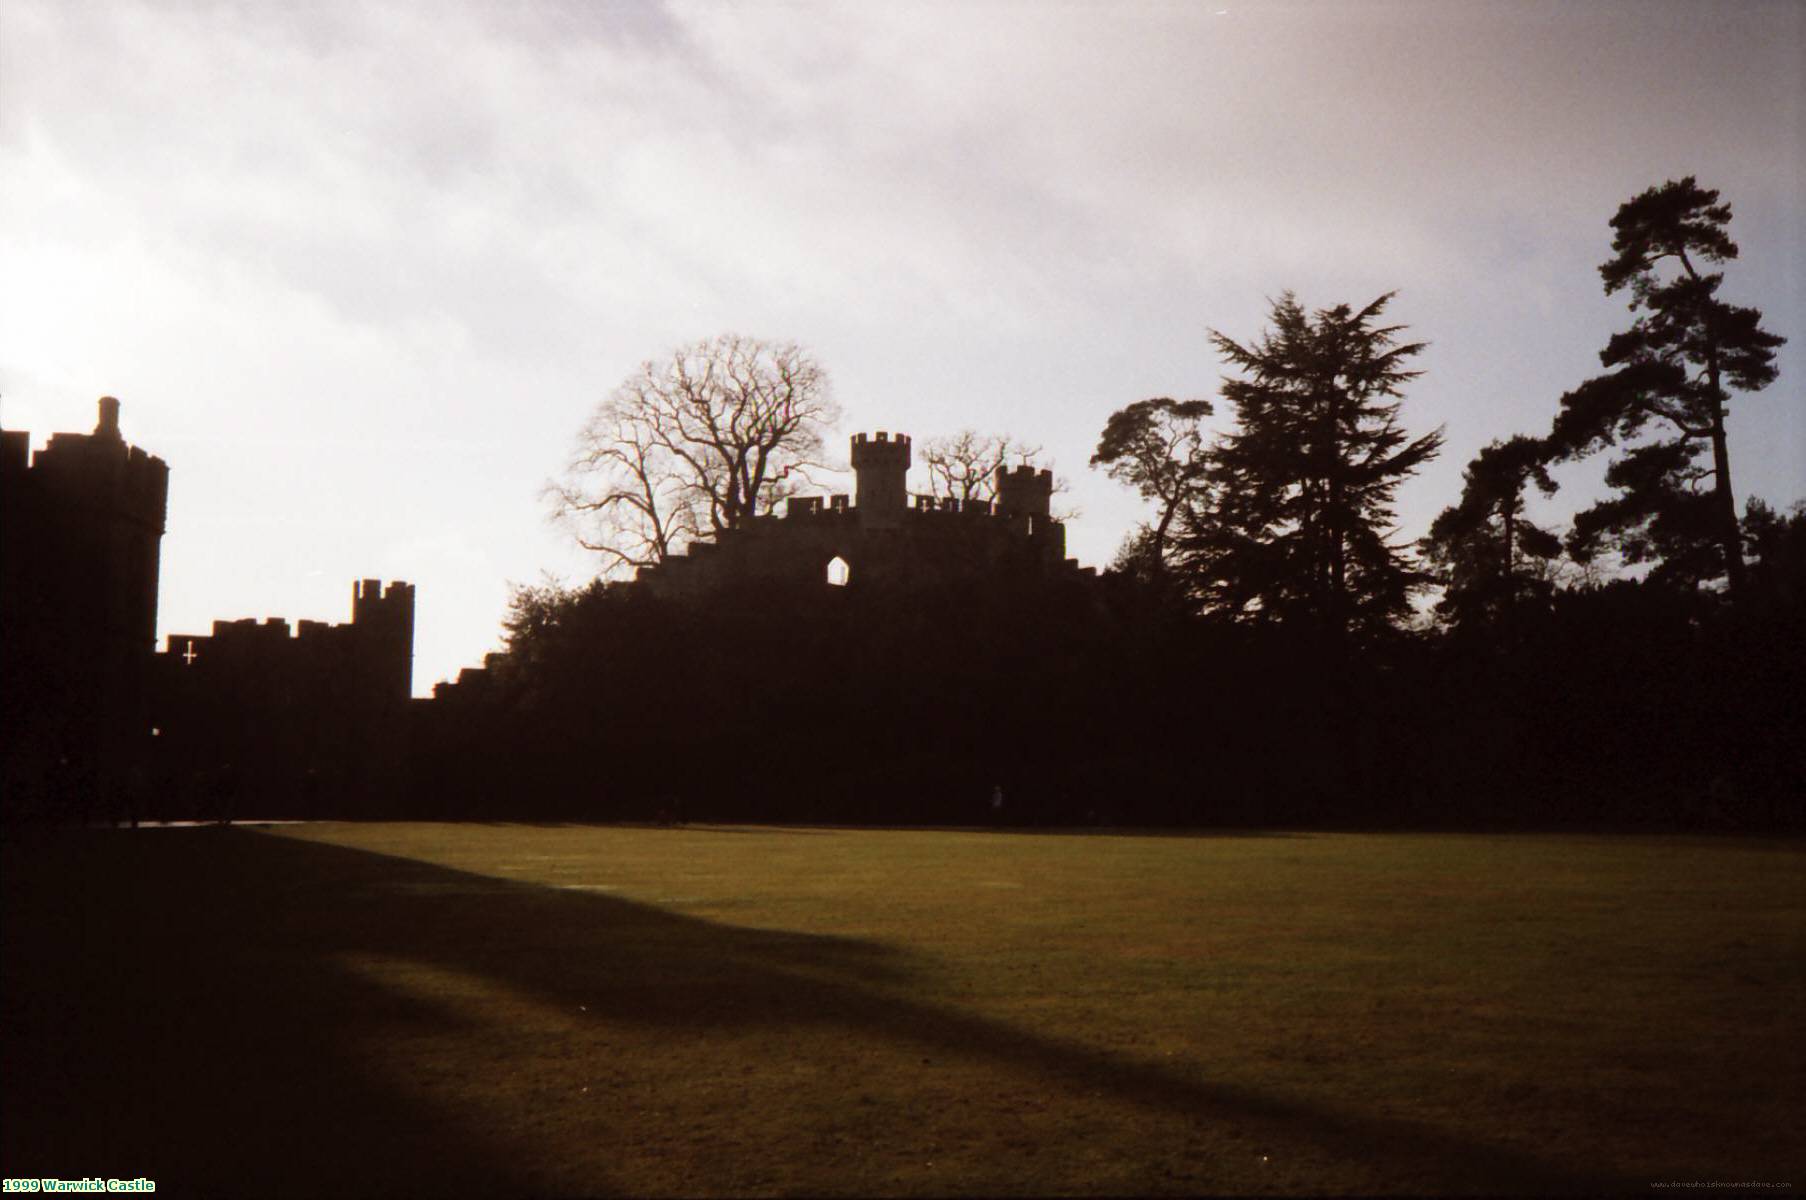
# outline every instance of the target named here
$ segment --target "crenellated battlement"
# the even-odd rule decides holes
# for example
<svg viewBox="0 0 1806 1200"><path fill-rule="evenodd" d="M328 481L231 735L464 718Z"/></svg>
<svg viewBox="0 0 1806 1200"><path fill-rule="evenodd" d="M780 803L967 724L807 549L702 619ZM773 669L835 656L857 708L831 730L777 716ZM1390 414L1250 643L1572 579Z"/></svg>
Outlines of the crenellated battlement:
<svg viewBox="0 0 1806 1200"><path fill-rule="evenodd" d="M893 438L884 431L878 431L872 438L862 434L853 435L850 445L850 461L856 476L855 505L863 523L872 528L894 528L908 502L906 476L911 463L911 443L908 435L898 434Z"/></svg>
<svg viewBox="0 0 1806 1200"><path fill-rule="evenodd" d="M35 456L29 453L29 434L19 431L7 431L5 465L9 474L20 471L19 486L40 490L55 503L79 505L87 511L129 522L160 535L164 532L169 470L164 460L124 441L119 428L120 402L111 396L99 399L99 419L92 434L55 433Z"/></svg>
<svg viewBox="0 0 1806 1200"><path fill-rule="evenodd" d="M1054 481L1051 470L1027 465L996 470L997 500L910 494L905 481L913 443L907 434L882 431L852 436L849 449L858 480L853 504L845 494L787 497L782 513L765 514L641 569L636 578L655 593L693 595L753 582L799 581L881 588L944 584L975 588L998 576L1075 577L1082 573L1065 555L1065 527L1048 512Z"/></svg>
<svg viewBox="0 0 1806 1200"><path fill-rule="evenodd" d="M80 653L95 661L110 661L110 673L129 675L138 668L122 666L154 651L159 544L165 530L169 469L162 459L124 441L119 429L119 400L102 396L96 425L92 433L56 433L33 455L27 431L5 431L0 470L5 499L5 550L8 603L6 623L14 629L41 628L46 633L24 635L27 641L52 637L67 645L84 645Z"/></svg>
<svg viewBox="0 0 1806 1200"><path fill-rule="evenodd" d="M305 618L294 625L280 617L215 620L208 635L168 634L163 655L182 670L205 660L213 669L260 672L273 677L331 676L362 681L370 700L403 701L410 695L415 586L399 580L385 585L375 578L353 582L352 620L339 625Z"/></svg>
<svg viewBox="0 0 1806 1200"><path fill-rule="evenodd" d="M805 518L848 518L854 511L850 506L850 496L843 494L836 494L828 497L813 497L793 496L786 499L783 521Z"/></svg>
<svg viewBox="0 0 1806 1200"><path fill-rule="evenodd" d="M414 585L401 581L392 582L385 586L379 579L365 579L353 583L353 624L381 624L404 620L411 626L414 604Z"/></svg>
<svg viewBox="0 0 1806 1200"><path fill-rule="evenodd" d="M878 431L869 437L864 433L854 434L851 440L851 454L855 470L864 462L876 463L900 458L906 467L910 462L911 440L908 434L897 433L893 436L884 431Z"/></svg>
<svg viewBox="0 0 1806 1200"><path fill-rule="evenodd" d="M1023 516L1044 521L1050 516L1053 479L1051 470L1022 465L1014 468L999 467L996 473L997 508L1000 514L1014 517Z"/></svg>
<svg viewBox="0 0 1806 1200"><path fill-rule="evenodd" d="M914 497L914 511L935 516L946 515L957 515L969 517L994 515L991 501L976 498L941 497L925 494L919 494Z"/></svg>

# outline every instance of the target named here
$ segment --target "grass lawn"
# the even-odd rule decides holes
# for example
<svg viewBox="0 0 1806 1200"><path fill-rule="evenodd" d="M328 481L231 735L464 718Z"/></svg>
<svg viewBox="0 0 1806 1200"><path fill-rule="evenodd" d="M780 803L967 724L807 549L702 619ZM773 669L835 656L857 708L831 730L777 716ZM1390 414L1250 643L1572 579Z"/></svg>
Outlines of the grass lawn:
<svg viewBox="0 0 1806 1200"><path fill-rule="evenodd" d="M151 1177L162 1196L397 1193L702 1195L1639 1191L1666 1181L1803 1183L1806 848L1796 841L1556 836L1306 834L1159 836L761 828L322 824L259 829L163 829L40 836L5 847L0 1140L5 1175Z"/></svg>

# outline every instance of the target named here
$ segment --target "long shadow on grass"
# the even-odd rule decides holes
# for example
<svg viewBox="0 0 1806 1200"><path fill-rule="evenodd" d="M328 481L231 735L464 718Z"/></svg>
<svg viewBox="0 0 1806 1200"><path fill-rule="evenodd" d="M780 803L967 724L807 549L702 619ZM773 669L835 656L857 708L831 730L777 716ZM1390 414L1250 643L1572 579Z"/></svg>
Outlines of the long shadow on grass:
<svg viewBox="0 0 1806 1200"><path fill-rule="evenodd" d="M608 1178L569 1179L527 1161L507 1135L437 1102L430 1087L403 1091L363 1065L370 1046L393 1030L456 1029L458 1019L369 982L345 964L360 961L406 962L492 982L556 1009L610 1021L700 1032L825 1026L1038 1076L1049 1084L1229 1125L1274 1144L1304 1146L1331 1163L1392 1163L1436 1190L1565 1191L1590 1185L1538 1160L1417 1123L1333 1112L1187 1076L909 997L908 958L873 942L736 928L605 895L495 879L412 860L244 831L187 830L88 835L7 854L0 1153L7 1174L146 1175L183 1194L311 1194L347 1178L357 1193L611 1191ZM472 1027L460 1033L479 1040L505 1031Z"/></svg>
<svg viewBox="0 0 1806 1200"><path fill-rule="evenodd" d="M360 942L363 928L390 942L405 911L354 899L382 870L341 856L300 855L283 839L205 828L57 834L6 844L0 858L0 1081L0 1168L7 1177L150 1178L162 1194L179 1196L521 1194L530 1188L519 1168L486 1134L375 1077L360 1061L363 1041L393 1028L446 1028L452 1018L334 966L331 949Z"/></svg>

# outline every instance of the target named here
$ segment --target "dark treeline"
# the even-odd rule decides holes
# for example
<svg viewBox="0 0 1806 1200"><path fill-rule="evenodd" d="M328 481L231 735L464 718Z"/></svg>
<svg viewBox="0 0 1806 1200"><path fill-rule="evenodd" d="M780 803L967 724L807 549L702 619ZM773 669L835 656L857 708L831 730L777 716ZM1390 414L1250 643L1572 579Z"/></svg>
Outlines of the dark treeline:
<svg viewBox="0 0 1806 1200"><path fill-rule="evenodd" d="M416 804L442 815L1034 824L1533 826L1603 828L1798 828L1806 754L1798 712L1806 639L1806 509L1735 503L1725 429L1731 399L1772 383L1778 338L1718 294L1723 275L1702 268L1736 258L1728 207L1690 178L1651 189L1620 207L1601 277L1608 295L1628 290L1635 319L1599 355L1605 371L1552 402L1548 427L1487 445L1467 466L1464 489L1416 547L1395 541L1395 489L1443 449L1443 431L1409 432L1401 408L1422 345L1383 320L1390 298L1311 311L1285 293L1257 339L1211 334L1225 367L1221 401L1156 398L1127 405L1106 420L1092 465L1143 494L1152 510L1103 577L1019 571L788 587L754 582L680 597L625 583L521 590L481 688L459 688L423 713L415 735ZM715 472L708 462L806 461L821 440L807 420L820 374L770 368L766 382L717 398L689 387L698 374L649 366L607 403L576 460L580 483L560 493L655 566L701 523L692 512L751 516L781 496L770 476ZM1556 530L1531 517L1530 499L1556 494L1552 468L1611 449L1607 496ZM769 443L672 443L670 413L772 415L703 425L774 431ZM757 355L738 354L739 379L760 380Z"/></svg>
<svg viewBox="0 0 1806 1200"><path fill-rule="evenodd" d="M435 703L419 770L431 803L486 816L499 795L513 798L502 807L549 817L716 818L846 821L970 821L981 817L999 783L1011 801L1019 780L1046 798L1084 760L1072 747L1096 744L1100 758L1111 752L1090 727L1115 690L1105 665L1121 653L1121 632L1095 590L1075 578L1054 586L1005 579L984 590L752 585L693 599L660 597L634 585L599 583L577 591L529 590L517 598L507 654L492 665L480 694Z"/></svg>
<svg viewBox="0 0 1806 1200"><path fill-rule="evenodd" d="M510 646L481 695L433 705L416 732L416 806L437 816L524 819L734 819L884 823L1797 829L1806 756L1798 715L1806 621L1806 516L1775 521L1750 570L1752 595L1738 605L1641 581L1563 590L1522 611L1512 648L1463 631L1397 637L1351 654L1295 629L1202 621L1127 574L1050 586L1024 581L979 594L810 587L694 600L660 599L625 584L522 594Z"/></svg>

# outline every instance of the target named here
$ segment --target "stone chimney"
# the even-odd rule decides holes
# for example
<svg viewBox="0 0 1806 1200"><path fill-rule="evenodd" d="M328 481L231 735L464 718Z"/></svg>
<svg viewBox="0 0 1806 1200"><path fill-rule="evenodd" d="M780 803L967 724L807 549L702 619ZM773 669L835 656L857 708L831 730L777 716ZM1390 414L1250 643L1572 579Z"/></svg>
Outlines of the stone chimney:
<svg viewBox="0 0 1806 1200"><path fill-rule="evenodd" d="M94 436L113 440L121 440L119 424L120 400L110 396L104 396L99 399L98 405L99 419L94 431Z"/></svg>

